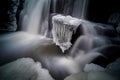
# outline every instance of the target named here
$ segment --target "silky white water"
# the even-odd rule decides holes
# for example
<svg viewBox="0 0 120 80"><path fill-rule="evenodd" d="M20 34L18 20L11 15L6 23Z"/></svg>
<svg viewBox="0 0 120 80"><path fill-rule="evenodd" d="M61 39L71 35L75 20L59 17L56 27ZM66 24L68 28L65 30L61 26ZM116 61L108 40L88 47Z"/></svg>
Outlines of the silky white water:
<svg viewBox="0 0 120 80"><path fill-rule="evenodd" d="M21 13L20 18L20 23L23 31L24 31L34 34L38 34L45 35L48 29L48 18L49 14L50 0L25 0L24 7Z"/></svg>

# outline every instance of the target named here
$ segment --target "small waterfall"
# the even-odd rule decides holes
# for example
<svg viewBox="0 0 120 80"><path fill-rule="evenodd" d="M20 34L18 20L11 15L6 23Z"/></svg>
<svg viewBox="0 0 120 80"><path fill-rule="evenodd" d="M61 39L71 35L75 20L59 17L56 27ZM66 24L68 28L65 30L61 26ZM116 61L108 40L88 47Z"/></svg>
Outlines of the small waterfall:
<svg viewBox="0 0 120 80"><path fill-rule="evenodd" d="M21 13L20 23L23 31L26 31L30 33L37 34L39 33L43 35L47 32L48 28L48 22L49 14L50 4L50 0L25 0L24 7L24 8Z"/></svg>
<svg viewBox="0 0 120 80"><path fill-rule="evenodd" d="M81 19L85 19L86 17L87 10L88 4L88 0L84 0L82 9L81 18Z"/></svg>
<svg viewBox="0 0 120 80"><path fill-rule="evenodd" d="M70 52L71 57L72 56L75 56L81 53L81 52L85 54L91 52L91 50L93 54L94 53L98 53L97 52L93 52L92 50L95 48L97 48L103 46L107 44L106 39L102 36L99 35L94 27L99 26L99 24L94 23L83 20L81 20L82 22L81 23L82 27L81 25L82 29L81 27L82 31L83 34L79 36L72 48Z"/></svg>
<svg viewBox="0 0 120 80"><path fill-rule="evenodd" d="M94 27L95 27L95 24L94 23L83 20L82 19L83 23L82 25L83 35L97 35L97 33Z"/></svg>
<svg viewBox="0 0 120 80"><path fill-rule="evenodd" d="M86 15L86 13L88 5L88 0L52 0L52 10L53 8L52 13L58 13L66 15L70 15L74 17L79 18L85 19Z"/></svg>
<svg viewBox="0 0 120 80"><path fill-rule="evenodd" d="M68 0L70 1L64 0L60 0L62 1L56 0L25 0L24 6L22 11L21 11L19 23L22 28L23 31L26 31L30 33L36 34L47 35L49 30L48 31L49 23L50 7L51 4L50 4L52 1L52 7L53 11L52 9L53 12L51 13L59 13L67 15L70 15L77 18L82 18L86 15L84 15L86 12L85 13L86 9L88 0L74 0L76 1Z"/></svg>
<svg viewBox="0 0 120 80"><path fill-rule="evenodd" d="M53 13L56 13L56 6L57 0L53 0Z"/></svg>
<svg viewBox="0 0 120 80"><path fill-rule="evenodd" d="M88 4L88 0L76 0L73 7L72 16L79 18L80 18L84 19L86 15L86 11Z"/></svg>
<svg viewBox="0 0 120 80"><path fill-rule="evenodd" d="M89 35L83 35L78 38L73 46L73 47L70 52L71 57L72 56L75 56L82 52L84 52L84 54L85 54L92 51L95 47L96 48L106 45L106 40L101 37L97 36Z"/></svg>

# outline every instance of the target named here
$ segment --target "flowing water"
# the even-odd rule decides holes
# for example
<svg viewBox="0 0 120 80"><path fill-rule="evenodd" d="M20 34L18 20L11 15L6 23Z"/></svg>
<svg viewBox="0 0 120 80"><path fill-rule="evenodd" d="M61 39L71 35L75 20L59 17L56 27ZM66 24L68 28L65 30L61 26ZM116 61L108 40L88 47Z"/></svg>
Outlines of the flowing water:
<svg viewBox="0 0 120 80"><path fill-rule="evenodd" d="M42 39L37 36L36 37L29 40L29 38L28 38L25 43L23 39L29 37L30 34L25 35L26 33L19 36L23 38L17 38L20 37L16 35L15 37L10 37L10 40L15 40L18 45L14 44L16 43L9 45L14 47L12 48L11 46L11 52L4 52L11 54L18 54L18 52L22 54L22 57L27 55L27 57L30 57L40 62L43 66L44 67L49 70L53 77L57 79L58 80L62 80L67 76L70 74L77 73L83 70L85 64L89 63L98 56L102 55L97 51L93 51L95 48L100 47L106 45L106 40L98 35L95 28L95 23L83 20L85 17L87 6L88 0L64 0L25 0L24 7L20 15L20 23L23 31L27 32L28 33L46 36L48 34L49 28L49 23L51 22L52 24L52 30L51 32L53 36L53 39L46 40L46 38ZM73 35L78 28L79 26L81 29L82 34L78 36L77 41L73 44L71 44L72 35ZM59 13L62 15L56 15L52 17L51 21L49 21L49 15L53 13ZM66 54L68 55L63 54L64 51L70 49L69 53ZM53 11L54 12L50 12L51 2L52 1ZM20 39L20 43L16 41ZM21 52L20 48L24 48ZM61 8L57 7L59 6L63 8ZM20 34L22 33L17 33Z"/></svg>
<svg viewBox="0 0 120 80"><path fill-rule="evenodd" d="M21 26L23 31L27 31L27 32L35 34L39 34L40 33L41 35L45 35L48 29L48 20L49 14L50 4L50 0L25 0L24 7L24 8L21 13L21 17L20 15L21 18L20 23L22 24Z"/></svg>
<svg viewBox="0 0 120 80"><path fill-rule="evenodd" d="M72 16L79 18L80 18L84 19L85 17L86 11L88 4L87 5L88 1L89 0L76 0L74 4L73 11L72 12Z"/></svg>
<svg viewBox="0 0 120 80"><path fill-rule="evenodd" d="M53 0L53 13L56 13L56 6L57 0Z"/></svg>
<svg viewBox="0 0 120 80"><path fill-rule="evenodd" d="M21 13L21 19L20 21L23 31L29 32L30 33L44 35L44 36L48 34L46 33L51 30L48 30L50 26L49 27L49 23L52 22L53 27L51 33L52 31L53 38L53 42L57 44L56 45L60 46L61 49L64 53L64 51L69 49L70 48L72 44L71 43L72 36L75 32L79 25L82 24L82 33L81 37L79 34L79 37L73 45L70 51L71 54L77 54L81 53L85 55L85 54L90 52L93 48L97 46L97 47L105 44L105 42L103 38L99 37L95 29L94 28L94 24L90 22L82 20L83 19L85 19L86 12L88 4L88 0L74 0L76 1L71 0L67 1L67 0L30 0L25 0L24 7ZM53 16L52 21L49 21L49 15L52 13L59 13L63 15L61 15ZM52 1L52 6L53 12L50 12L51 4L50 4ZM77 61L79 64L79 60L77 56ZM98 53L96 52L92 52L97 54ZM89 62L89 60L84 60L87 61ZM101 44L97 44L99 43L101 43ZM62 16L65 15L67 16ZM94 54L92 54L93 55L94 57ZM50 61L46 62L47 63ZM50 66L52 65L47 65ZM57 60L59 60L58 58ZM85 63L87 63L86 61ZM68 16L69 15L71 16ZM97 42L98 40L98 43Z"/></svg>
<svg viewBox="0 0 120 80"><path fill-rule="evenodd" d="M24 7L23 5L23 10L21 11L20 18L20 26L21 26L23 31L26 31L30 33L44 35L45 37L48 33L49 25L50 21L49 20L49 15L52 13L59 13L65 15L63 14L67 15L70 15L77 18L81 18L85 17L85 15L87 7L87 2L89 1L85 0L74 0L76 1L68 0L70 1L64 0L60 0L62 1L56 0L25 0ZM50 3L52 2L52 6L53 12L50 12L50 6L51 4ZM61 11L62 12L58 12L59 10L58 8L59 6L63 8L60 9Z"/></svg>

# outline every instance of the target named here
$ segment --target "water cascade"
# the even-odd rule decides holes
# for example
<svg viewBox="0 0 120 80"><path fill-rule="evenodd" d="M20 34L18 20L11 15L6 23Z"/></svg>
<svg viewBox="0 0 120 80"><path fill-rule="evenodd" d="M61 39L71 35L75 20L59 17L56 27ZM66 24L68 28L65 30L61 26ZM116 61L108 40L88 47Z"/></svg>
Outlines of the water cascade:
<svg viewBox="0 0 120 80"><path fill-rule="evenodd" d="M41 35L45 35L48 29L48 22L49 14L50 4L50 0L25 0L24 7L24 8L21 13L20 18L20 23L23 31L26 31L30 33L36 34L40 33Z"/></svg>
<svg viewBox="0 0 120 80"><path fill-rule="evenodd" d="M25 0L23 8L23 10L21 11L19 23L22 28L23 31L26 31L30 33L36 34L47 35L48 33L49 30L50 32L49 27L50 27L49 24L50 23L49 20L49 15L52 13L59 13L65 15L70 15L77 18L83 18L81 19L85 18L85 15L86 13L88 0L75 0L77 1L69 0L70 1L64 0L60 0L62 1L56 0ZM52 12L50 11L52 8Z"/></svg>
<svg viewBox="0 0 120 80"><path fill-rule="evenodd" d="M81 25L82 35L80 35L77 39L70 52L71 56L75 56L77 54L81 53L85 54L91 52L91 50L94 54L94 50L93 52L94 48L102 47L101 46L107 45L106 39L104 37L97 33L97 29L96 31L95 27L101 25L99 24L93 23L85 20L81 20L81 23L82 27Z"/></svg>
<svg viewBox="0 0 120 80"><path fill-rule="evenodd" d="M108 27L106 25L102 24L95 23L85 20L86 18L87 8L88 4L88 0L25 0L24 4L23 9L20 14L19 23L22 28L22 31L26 31L23 33L13 33L13 34L2 37L0 35L0 42L2 46L0 46L2 50L0 50L2 52L0 58L0 65L2 60L4 61L1 63L7 62L5 63L11 62L19 58L28 57L32 58L34 60L33 63L34 63L35 60L35 64L36 66L41 68L41 66L47 69L52 77L56 79L53 80L64 80L68 75L82 72L86 64L90 63L96 58L99 56L103 56L102 49L104 53L108 53L105 56L110 54L110 58L112 53L113 52L109 53L111 50L111 48L107 50L103 50L106 45L109 46L107 44L107 40L109 40L108 36L104 35L105 31L109 33L110 33L111 28L108 31ZM114 23L117 21L113 18L110 18L110 21ZM34 78L37 77L36 74L31 73L36 77L33 77L34 80L38 80L39 78ZM44 80L48 80L46 78L48 76L48 72L47 71L47 75L43 75L45 78ZM33 66L38 73L40 73L40 71L36 69L37 68ZM42 72L41 74L37 75L41 79L40 75L42 75ZM52 15L52 13L54 13L57 15ZM41 37L41 35L45 36L46 37ZM50 35L50 38L48 38L48 35ZM74 35L76 39L73 39ZM74 41L72 44L72 38ZM36 64L40 64L40 62L42 66ZM30 80L32 80L30 75ZM36 35L31 35L31 34L35 34ZM80 34L76 34L79 33L80 31ZM119 28L118 31L120 31ZM67 53L65 54L62 53ZM25 70L28 71L30 70ZM25 74L28 75L30 74Z"/></svg>
<svg viewBox="0 0 120 80"><path fill-rule="evenodd" d="M82 20L82 29L83 35L93 35L97 36L97 31L96 33L95 26L96 24L93 23L88 21Z"/></svg>
<svg viewBox="0 0 120 80"><path fill-rule="evenodd" d="M79 18L85 19L87 7L88 5L88 0L76 0L73 7L72 16Z"/></svg>
<svg viewBox="0 0 120 80"><path fill-rule="evenodd" d="M57 0L53 0L53 13L56 13L56 4Z"/></svg>
<svg viewBox="0 0 120 80"><path fill-rule="evenodd" d="M88 43L90 47L93 43L92 42L94 41L93 37L96 36L95 41L97 37L97 34L94 28L94 24L91 23L91 22L83 20L81 20L81 18L84 19L85 17L86 12L88 3L88 0L78 0L74 1L70 0L67 4L66 1L67 0L61 0L61 2L58 0L25 0L24 7L24 8L21 13L20 20L22 25L21 25L23 30L28 32L30 33L44 35L44 36L48 34L49 33L51 33L47 31L51 31L53 36L53 42L61 48L63 52L66 50L68 50L71 46L72 45L71 42L70 43L73 34L81 23L82 25L82 30L83 34L81 38L80 36L80 42L78 41L80 43L86 41L85 43ZM53 16L52 21L51 21L53 25L52 26L52 31L50 30L48 30L50 26L49 25L50 21L49 20L49 15L52 13L57 13L59 11L58 6L58 1L59 3L63 9L59 9L64 11L60 13L63 15L59 15ZM50 7L52 1L52 6L53 12L50 12ZM65 15L67 16L62 16ZM68 16L69 15L71 16ZM74 17L71 17L72 16ZM75 17L77 18L74 18ZM88 49L88 46L87 47Z"/></svg>

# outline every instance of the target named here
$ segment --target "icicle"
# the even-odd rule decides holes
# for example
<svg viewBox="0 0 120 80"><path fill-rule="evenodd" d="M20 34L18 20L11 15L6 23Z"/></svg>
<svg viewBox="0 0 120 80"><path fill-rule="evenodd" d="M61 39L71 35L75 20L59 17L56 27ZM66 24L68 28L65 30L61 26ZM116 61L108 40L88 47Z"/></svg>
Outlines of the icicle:
<svg viewBox="0 0 120 80"><path fill-rule="evenodd" d="M52 32L53 38L53 40L55 43L57 45L61 48L63 52L71 47L71 45L72 45L70 41L71 41L72 35L73 33L77 28L80 24L81 22L79 19L75 18L74 18L70 16L56 15L57 16L53 16L52 20L53 26Z"/></svg>

